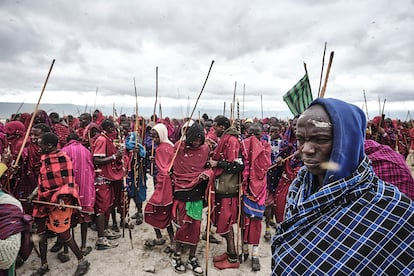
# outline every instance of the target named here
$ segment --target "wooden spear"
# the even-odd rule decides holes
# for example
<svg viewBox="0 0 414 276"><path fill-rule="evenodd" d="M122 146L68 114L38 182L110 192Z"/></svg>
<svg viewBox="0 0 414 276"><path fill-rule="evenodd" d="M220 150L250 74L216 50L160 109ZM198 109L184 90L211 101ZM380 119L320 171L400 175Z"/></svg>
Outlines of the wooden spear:
<svg viewBox="0 0 414 276"><path fill-rule="evenodd" d="M209 185L208 190L208 200L207 219L207 227L206 246L206 253L205 257L206 261L205 266L206 266L205 271L206 272L205 274L206 276L208 275L209 249L210 236L211 218L211 203L212 205L211 199L211 195L213 192Z"/></svg>
<svg viewBox="0 0 414 276"><path fill-rule="evenodd" d="M12 166L17 167L22 154L28 139L34 120L35 117L38 110L39 105L45 89L50 75L54 65L55 61L55 59L53 59L53 60L48 73L42 89L38 101L32 114L31 119L27 128L24 139L21 146L18 154L17 157Z"/></svg>
<svg viewBox="0 0 414 276"><path fill-rule="evenodd" d="M25 98L23 101L19 106L16 112L15 112L13 117L12 120L15 120L17 116L25 101Z"/></svg>
<svg viewBox="0 0 414 276"><path fill-rule="evenodd" d="M245 113L244 115L245 105L245 84L243 84L243 97L242 102L243 100L242 113L242 117L244 120L245 116L244 118Z"/></svg>
<svg viewBox="0 0 414 276"><path fill-rule="evenodd" d="M152 120L155 124L156 109L158 94L158 65L156 68L156 88L154 108L153 113ZM151 157L155 156L154 155L154 149L155 147L154 140L152 140ZM153 175L154 169L154 163L152 162L151 161L150 174Z"/></svg>
<svg viewBox="0 0 414 276"><path fill-rule="evenodd" d="M209 76L213 65L214 64L214 60L212 60L210 67L208 71L207 75L200 92L197 98L194 106L189 118L188 122L189 122L190 122L192 118L196 108L199 100L203 92ZM174 161L177 155L181 145L183 138L183 136L184 138L189 127L189 123L187 125L183 130L183 132L179 140L178 146L172 159L169 167L168 172L170 172L172 168Z"/></svg>
<svg viewBox="0 0 414 276"><path fill-rule="evenodd" d="M155 121L156 109L157 104L158 92L158 65L156 68L156 81L155 100L153 113L153 117L152 121L156 122Z"/></svg>
<svg viewBox="0 0 414 276"><path fill-rule="evenodd" d="M383 102L382 110L380 115L380 119L376 135L375 140L376 141L378 141L379 137L379 128L380 128L382 124L384 111L385 107L386 99L384 99L384 104Z"/></svg>
<svg viewBox="0 0 414 276"><path fill-rule="evenodd" d="M82 207L80 206L76 206L72 205L62 204L50 202L43 201L37 200L32 200L31 202L38 204L48 205L58 207L67 208L76 209L80 211L82 211ZM23 198L18 200L25 202L28 200Z"/></svg>
<svg viewBox="0 0 414 276"><path fill-rule="evenodd" d="M333 50L330 55L330 57L327 70L325 78L323 87L321 91L320 96L322 99L324 96L326 91L327 85L328 80L331 67L334 55L334 54Z"/></svg>
<svg viewBox="0 0 414 276"><path fill-rule="evenodd" d="M322 81L324 68L325 56L327 44L327 42L325 42L323 55L322 60L322 66L321 70L320 79L318 91L318 98L320 95L321 85Z"/></svg>

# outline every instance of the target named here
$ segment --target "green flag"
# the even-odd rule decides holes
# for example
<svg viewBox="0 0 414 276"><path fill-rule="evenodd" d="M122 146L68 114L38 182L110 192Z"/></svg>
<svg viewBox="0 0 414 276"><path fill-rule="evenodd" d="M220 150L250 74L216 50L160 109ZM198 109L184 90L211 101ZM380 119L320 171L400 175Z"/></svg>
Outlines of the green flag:
<svg viewBox="0 0 414 276"><path fill-rule="evenodd" d="M306 73L303 78L292 88L283 96L283 99L286 103L294 116L299 115L306 109L313 100L311 89L309 82L308 76Z"/></svg>

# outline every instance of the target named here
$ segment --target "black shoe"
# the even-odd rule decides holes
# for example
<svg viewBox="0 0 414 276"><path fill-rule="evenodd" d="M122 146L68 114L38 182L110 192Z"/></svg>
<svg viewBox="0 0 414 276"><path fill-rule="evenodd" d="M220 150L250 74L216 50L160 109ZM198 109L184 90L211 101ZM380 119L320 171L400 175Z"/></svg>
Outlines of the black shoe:
<svg viewBox="0 0 414 276"><path fill-rule="evenodd" d="M124 223L122 220L120 223L120 227L124 227L127 229L134 229L134 225L132 224L125 223L125 227L124 225Z"/></svg>
<svg viewBox="0 0 414 276"><path fill-rule="evenodd" d="M35 271L35 272L30 275L32 276L41 276L46 274L49 270L48 266L46 265L44 265L42 266Z"/></svg>
<svg viewBox="0 0 414 276"><path fill-rule="evenodd" d="M219 244L222 242L216 238L213 234L210 234L209 241L209 243ZM206 240L205 241L207 240L207 235L205 231L202 236L202 240Z"/></svg>
<svg viewBox="0 0 414 276"><path fill-rule="evenodd" d="M138 213L136 217L136 225L139 225L143 223L143 215L142 213Z"/></svg>
<svg viewBox="0 0 414 276"><path fill-rule="evenodd" d="M65 263L69 261L70 260L69 253L67 252L60 252L59 254L58 252L57 258L63 263Z"/></svg>
<svg viewBox="0 0 414 276"><path fill-rule="evenodd" d="M253 257L252 260L252 271L260 271L261 266L260 265L259 258L255 257Z"/></svg>
<svg viewBox="0 0 414 276"><path fill-rule="evenodd" d="M82 260L80 263L79 261L75 274L73 275L77 276L81 276L86 274L89 269L90 265L90 263L86 260Z"/></svg>
<svg viewBox="0 0 414 276"><path fill-rule="evenodd" d="M96 241L95 249L98 250L104 250L114 248L118 246L119 245L118 243L114 241L110 241L106 238L102 238L104 239L98 239L97 243Z"/></svg>
<svg viewBox="0 0 414 276"><path fill-rule="evenodd" d="M61 250L64 244L61 242L59 241L61 240L56 240L55 244L51 247L50 251L53 252L57 252Z"/></svg>

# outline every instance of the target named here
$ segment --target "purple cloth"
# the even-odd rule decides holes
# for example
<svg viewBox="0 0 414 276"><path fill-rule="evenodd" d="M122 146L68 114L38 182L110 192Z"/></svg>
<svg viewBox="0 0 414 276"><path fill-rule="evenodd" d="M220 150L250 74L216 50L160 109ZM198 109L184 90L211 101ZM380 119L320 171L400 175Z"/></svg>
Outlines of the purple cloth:
<svg viewBox="0 0 414 276"><path fill-rule="evenodd" d="M365 152L368 156L372 163L372 167L379 178L385 181L394 185L402 192L406 195L412 200L414 200L414 180L405 160L403 156L399 153L395 151L387 145L384 145L374 141L375 140L365 140L364 144L365 148Z"/></svg>

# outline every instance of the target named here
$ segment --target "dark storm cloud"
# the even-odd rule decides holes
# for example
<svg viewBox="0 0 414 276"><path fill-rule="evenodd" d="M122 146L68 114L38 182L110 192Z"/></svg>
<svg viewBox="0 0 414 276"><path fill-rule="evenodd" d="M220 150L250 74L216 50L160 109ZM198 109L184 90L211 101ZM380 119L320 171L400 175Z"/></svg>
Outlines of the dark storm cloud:
<svg viewBox="0 0 414 276"><path fill-rule="evenodd" d="M277 106L281 105L282 96L304 73L303 62L306 62L314 95L318 89L324 41L328 41L328 48L325 60L325 71L330 51L336 51L328 84L328 95L343 98L350 101L361 101L362 89L366 90L371 98L381 97L391 101L413 101L414 36L411 35L414 28L413 1L327 1L182 1L178 3L174 1L1 1L0 6L0 38L2 42L0 54L0 92L14 91L16 97L30 91L37 94L40 89L51 60L55 58L56 62L48 87L55 94L73 91L73 95L81 95L80 101L88 101L86 95L94 95L97 87L100 97L117 95L119 99L130 99L134 94L132 80L135 76L139 95L152 101L155 93L155 67L159 65L159 96L186 101L189 96L192 100L197 97L212 59L216 61L202 98L206 105L222 105L224 101L232 101L234 82L238 81L237 94L239 98L246 83L246 100L255 105L262 94L266 104Z"/></svg>

